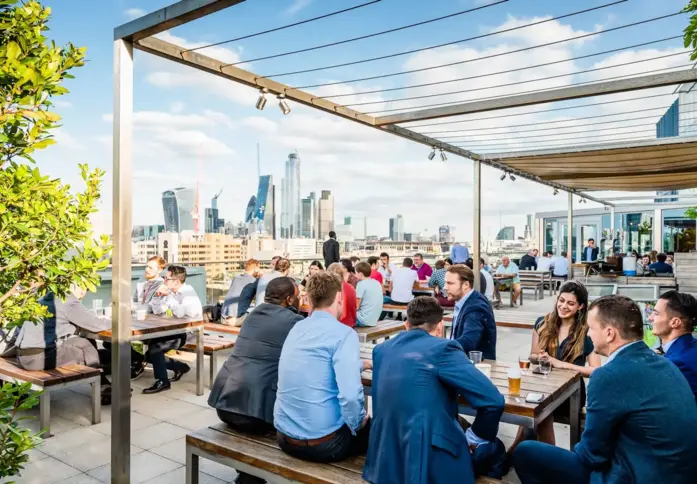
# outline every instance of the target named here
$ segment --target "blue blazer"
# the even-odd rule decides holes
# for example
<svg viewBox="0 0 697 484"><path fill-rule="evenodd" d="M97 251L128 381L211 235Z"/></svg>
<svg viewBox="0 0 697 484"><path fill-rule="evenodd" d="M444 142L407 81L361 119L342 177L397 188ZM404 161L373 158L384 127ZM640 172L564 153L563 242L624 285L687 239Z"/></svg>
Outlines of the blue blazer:
<svg viewBox="0 0 697 484"><path fill-rule="evenodd" d="M690 334L686 334L676 339L670 346L668 351L665 355L666 358L676 365L686 379L696 398L697 398L697 340Z"/></svg>
<svg viewBox="0 0 697 484"><path fill-rule="evenodd" d="M458 314L457 320L453 322L451 337L461 345L466 354L473 350L482 351L484 359L496 359L496 339L497 335L495 318L491 305L484 295L476 291L472 291Z"/></svg>
<svg viewBox="0 0 697 484"><path fill-rule="evenodd" d="M574 450L584 465L592 469L590 484L659 483L682 484L694 483L697 475L697 460L694 453L697 448L697 406L692 391L677 367L648 348L642 340L622 349L612 361L594 371L590 378L587 393L588 398L585 430Z"/></svg>
<svg viewBox="0 0 697 484"><path fill-rule="evenodd" d="M475 482L471 458L465 434L457 420L458 394L463 396L478 413L471 430L484 440L495 441L505 399L494 385L470 363L457 342L435 337L420 329L412 329L376 346L373 351L373 378L372 385L373 413L363 478L374 484L450 484L454 482L471 484Z"/></svg>

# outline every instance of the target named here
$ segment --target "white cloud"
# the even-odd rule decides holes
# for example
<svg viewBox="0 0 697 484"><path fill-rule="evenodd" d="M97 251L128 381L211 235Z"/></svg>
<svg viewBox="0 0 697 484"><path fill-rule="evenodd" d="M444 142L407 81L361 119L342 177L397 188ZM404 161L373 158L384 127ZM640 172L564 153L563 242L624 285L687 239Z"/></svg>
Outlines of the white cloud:
<svg viewBox="0 0 697 484"><path fill-rule="evenodd" d="M64 100L52 100L53 105L58 108L69 109L73 107L73 105L71 102Z"/></svg>
<svg viewBox="0 0 697 484"><path fill-rule="evenodd" d="M261 116L251 116L242 120L240 124L242 126L248 127L260 132L268 134L272 134L278 132L278 124L273 121Z"/></svg>
<svg viewBox="0 0 697 484"><path fill-rule="evenodd" d="M130 8L126 10L125 9L124 15L131 20L144 16L147 12L145 10L138 8Z"/></svg>
<svg viewBox="0 0 697 484"><path fill-rule="evenodd" d="M175 114L178 114L185 110L186 104L180 101L176 101L170 104L170 111Z"/></svg>
<svg viewBox="0 0 697 484"><path fill-rule="evenodd" d="M74 137L62 129L58 129L53 131L53 136L55 141L57 145L70 150L81 151L87 150L85 149L87 148Z"/></svg>
<svg viewBox="0 0 697 484"><path fill-rule="evenodd" d="M311 4L314 0L293 0L291 5L286 9L286 13L292 15L304 9Z"/></svg>

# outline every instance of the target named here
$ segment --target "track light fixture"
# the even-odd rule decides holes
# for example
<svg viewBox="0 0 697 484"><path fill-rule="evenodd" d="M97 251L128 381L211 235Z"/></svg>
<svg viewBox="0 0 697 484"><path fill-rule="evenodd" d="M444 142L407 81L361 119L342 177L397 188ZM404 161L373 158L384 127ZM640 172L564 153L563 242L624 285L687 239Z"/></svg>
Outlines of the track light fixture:
<svg viewBox="0 0 697 484"><path fill-rule="evenodd" d="M445 152L444 152L442 148L441 147L440 153L440 157L443 162L447 161L447 157Z"/></svg>
<svg viewBox="0 0 697 484"><path fill-rule="evenodd" d="M506 171L505 173L504 171L500 178L501 181L505 180L505 179L507 175Z"/></svg>
<svg viewBox="0 0 697 484"><path fill-rule="evenodd" d="M279 101L279 107L284 115L288 115L291 111L291 109L286 100L286 98L285 94L280 94L276 97Z"/></svg>
<svg viewBox="0 0 697 484"><path fill-rule="evenodd" d="M509 177L511 181L515 181L516 179L516 178L513 174L509 174Z"/></svg>
<svg viewBox="0 0 697 484"><path fill-rule="evenodd" d="M557 188L554 188L553 195L555 195L556 196L559 192Z"/></svg>
<svg viewBox="0 0 697 484"><path fill-rule="evenodd" d="M434 146L430 154L429 152L428 158L429 160L433 160L435 158L436 154L436 149Z"/></svg>
<svg viewBox="0 0 697 484"><path fill-rule="evenodd" d="M267 88L263 88L259 90L260 94L260 95L256 103L256 108L259 110L263 110L267 102L266 95L269 91Z"/></svg>

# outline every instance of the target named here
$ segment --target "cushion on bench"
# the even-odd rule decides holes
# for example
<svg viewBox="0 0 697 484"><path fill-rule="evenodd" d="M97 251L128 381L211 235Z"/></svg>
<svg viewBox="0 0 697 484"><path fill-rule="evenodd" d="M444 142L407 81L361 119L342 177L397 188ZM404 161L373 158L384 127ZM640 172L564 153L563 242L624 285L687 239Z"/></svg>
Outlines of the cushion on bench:
<svg viewBox="0 0 697 484"><path fill-rule="evenodd" d="M58 385L63 383L99 376L101 370L77 364L67 365L51 370L35 371L22 369L15 361L4 358L0 358L0 376L4 376L10 378L33 384L44 388Z"/></svg>

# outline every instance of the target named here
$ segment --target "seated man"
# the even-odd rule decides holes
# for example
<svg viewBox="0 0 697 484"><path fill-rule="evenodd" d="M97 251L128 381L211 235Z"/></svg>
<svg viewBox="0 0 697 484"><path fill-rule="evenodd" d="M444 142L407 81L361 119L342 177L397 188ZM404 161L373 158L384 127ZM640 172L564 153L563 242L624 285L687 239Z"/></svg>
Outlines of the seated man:
<svg viewBox="0 0 697 484"><path fill-rule="evenodd" d="M195 290L189 285L185 284L187 273L184 267L173 265L169 265L165 282L158 290L150 303L150 308L154 314L165 314L169 313L176 318L186 318L196 320L202 320L202 307L201 302ZM143 390L143 394L152 394L168 390L172 387L166 370L174 371L173 381L179 381L183 375L190 371L190 367L186 364L164 356L169 350L178 349L186 343L186 333L179 336L166 336L147 340L148 350L146 358L152 365L155 378L155 383L150 387Z"/></svg>
<svg viewBox="0 0 697 484"><path fill-rule="evenodd" d="M428 282L428 286L434 288L434 296L443 307L452 307L455 303L448 299L446 290L445 289L445 283L446 265L444 260L436 260L435 265L436 270L432 274Z"/></svg>
<svg viewBox="0 0 697 484"><path fill-rule="evenodd" d="M380 264L380 259L376 256L370 256L367 261L371 269L371 273L370 277L374 279L379 282L382 288L384 281L383 275L379 272Z"/></svg>
<svg viewBox="0 0 697 484"><path fill-rule="evenodd" d="M376 280L371 277L371 266L365 262L358 262L356 266L356 274L359 281L356 288L356 295L357 313L356 320L357 326L376 326L382 311L383 301L382 285Z"/></svg>
<svg viewBox="0 0 697 484"><path fill-rule="evenodd" d="M361 373L363 365L360 359L360 347L357 333L337 320L342 311L342 279L334 272L320 272L308 281L307 291L313 310L312 315L296 324L290 331L282 349L278 371L278 387L274 411L274 424L277 430L277 441L282 450L295 457L317 462L329 462L342 460L351 455L365 452L367 447L370 421L365 409Z"/></svg>
<svg viewBox="0 0 697 484"><path fill-rule="evenodd" d="M259 434L274 431L273 415L278 377L278 365L283 345L289 332L297 322L304 318L298 314L299 302L299 289L294 280L288 277L281 277L273 280L267 285L265 293L265 302L257 306L246 318L231 354L218 374L212 387L208 402L210 406L216 408L219 418L238 431ZM236 482L262 482L257 478L241 473Z"/></svg>
<svg viewBox="0 0 697 484"><path fill-rule="evenodd" d="M257 292L258 279L261 275L259 266L259 262L255 259L249 259L245 265L245 272L233 278L222 308L221 315L221 323L234 326L241 326L246 316L248 310ZM258 302L260 305L263 301Z"/></svg>
<svg viewBox="0 0 697 484"><path fill-rule="evenodd" d="M569 271L569 260L567 256L568 255L566 251L562 251L560 256L553 258L552 269L553 267L553 277L560 278L568 279Z"/></svg>
<svg viewBox="0 0 697 484"><path fill-rule="evenodd" d="M538 266L536 258L533 254L534 254L534 250L529 250L526 254L521 257L520 262L520 269L525 270L537 270Z"/></svg>
<svg viewBox="0 0 697 484"><path fill-rule="evenodd" d="M650 350L643 341L643 316L638 306L626 296L612 295L599 298L591 304L588 316L589 335L593 342L595 352L608 358L607 363L593 372L587 389L587 409L585 429L580 442L570 451L541 442L527 441L520 444L513 453L513 463L522 484L552 484L623 483L627 482L686 484L694 482L697 471L697 461L694 457L694 450L697 446L697 405L688 383L674 364Z"/></svg>
<svg viewBox="0 0 697 484"><path fill-rule="evenodd" d="M550 272L553 266L552 251L545 251L542 256L538 259L537 264L537 271L542 272Z"/></svg>
<svg viewBox="0 0 697 484"><path fill-rule="evenodd" d="M474 273L465 265L454 265L449 268L446 274L446 288L449 299L455 301L452 328L450 338L456 340L467 354L471 351L481 351L484 359L496 360L496 341L497 335L495 319L492 308L486 297L479 292L473 290Z"/></svg>
<svg viewBox="0 0 697 484"><path fill-rule="evenodd" d="M389 287L390 296L386 296L384 299L385 304L407 305L414 297L412 292L414 284L418 282L418 275L417 271L411 269L414 261L408 257L404 259L402 266L392 271Z"/></svg>
<svg viewBox="0 0 697 484"><path fill-rule="evenodd" d="M372 390L374 420L371 426L370 439L363 478L372 483L449 484L455 482L466 484L475 484L475 473L487 473L493 461L504 457L505 449L496 440L499 422L504 409L504 398L491 381L469 361L456 341L443 339L443 310L435 298L422 296L414 299L407 308L407 331L375 347L373 351L374 364ZM461 394L478 413L472 426L465 432L458 422L458 398Z"/></svg>
<svg viewBox="0 0 697 484"><path fill-rule="evenodd" d="M656 257L658 261L653 263L648 266L649 270L654 272L657 274L673 274L673 269L672 265L671 265L666 262L667 258L667 255L663 253L659 253Z"/></svg>
<svg viewBox="0 0 697 484"><path fill-rule="evenodd" d="M689 294L682 294L673 290L661 295L650 317L653 327L653 333L661 339L661 349L667 359L674 363L680 370L686 379L697 400L697 340L692 335L697 324L697 300Z"/></svg>
<svg viewBox="0 0 697 484"><path fill-rule="evenodd" d="M518 267L515 263L511 262L509 256L504 256L502 259L502 263L497 267L496 276L502 279L507 280L506 284L501 285L502 290L510 285L510 290L513 291L513 303L514 307L517 307L517 302L521 292L519 273Z"/></svg>

